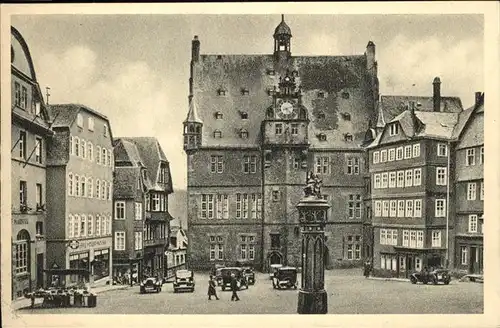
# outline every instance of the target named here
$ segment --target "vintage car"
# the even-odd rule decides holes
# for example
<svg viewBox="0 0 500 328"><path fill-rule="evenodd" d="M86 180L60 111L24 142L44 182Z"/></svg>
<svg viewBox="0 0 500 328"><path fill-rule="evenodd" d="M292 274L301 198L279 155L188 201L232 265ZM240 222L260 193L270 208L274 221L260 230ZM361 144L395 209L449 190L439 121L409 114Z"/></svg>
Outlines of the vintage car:
<svg viewBox="0 0 500 328"><path fill-rule="evenodd" d="M225 291L227 289L231 289L231 286L232 274L234 274L237 281L238 289L239 290L241 290L244 286L246 290L247 288L248 290L248 284L243 272L243 269L238 267L224 267L226 268L221 268L221 274L222 278L221 287L222 291Z"/></svg>
<svg viewBox="0 0 500 328"><path fill-rule="evenodd" d="M255 283L255 275L254 271L252 267L247 266L242 268L243 270L243 274L246 279L246 280L249 285L254 285Z"/></svg>
<svg viewBox="0 0 500 328"><path fill-rule="evenodd" d="M221 269L225 267L225 265L221 264L217 264L212 268L211 273L211 275L215 277L214 278L216 281L218 286L220 286L222 282L222 280Z"/></svg>
<svg viewBox="0 0 500 328"><path fill-rule="evenodd" d="M284 266L281 264L271 264L270 267L269 271L269 275L270 279L273 279L274 276L276 271L280 268Z"/></svg>
<svg viewBox="0 0 500 328"><path fill-rule="evenodd" d="M194 276L193 272L189 270L177 270L175 274L175 279L173 283L174 293L176 293L181 290L187 290L193 292L194 292L195 287L195 283Z"/></svg>
<svg viewBox="0 0 500 328"><path fill-rule="evenodd" d="M410 277L410 282L413 284L420 282L424 284L432 283L436 285L441 282L447 285L451 282L451 277L448 270L440 268L441 269L435 269L430 271L424 270L417 272L412 273Z"/></svg>
<svg viewBox="0 0 500 328"><path fill-rule="evenodd" d="M162 286L162 280L158 278L154 277L146 277L140 284L140 293L143 294L150 291L154 291L157 293L161 292Z"/></svg>
<svg viewBox="0 0 500 328"><path fill-rule="evenodd" d="M276 271L272 279L273 289L285 289L292 288L297 289L297 268L293 267L279 267Z"/></svg>

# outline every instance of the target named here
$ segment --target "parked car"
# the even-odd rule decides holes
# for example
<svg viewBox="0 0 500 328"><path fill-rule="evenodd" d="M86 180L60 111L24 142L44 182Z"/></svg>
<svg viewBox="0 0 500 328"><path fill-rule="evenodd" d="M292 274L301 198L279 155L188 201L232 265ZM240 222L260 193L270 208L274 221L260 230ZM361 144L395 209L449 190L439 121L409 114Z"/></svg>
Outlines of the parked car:
<svg viewBox="0 0 500 328"><path fill-rule="evenodd" d="M180 290L187 290L193 292L194 292L195 287L195 283L194 276L193 272L189 270L177 270L175 274L175 279L173 283L174 293L176 293Z"/></svg>
<svg viewBox="0 0 500 328"><path fill-rule="evenodd" d="M157 293L161 292L162 286L162 280L158 278L154 277L146 277L140 284L140 293L143 294L150 291L154 291Z"/></svg>
<svg viewBox="0 0 500 328"><path fill-rule="evenodd" d="M218 286L220 286L222 282L222 280L221 269L225 267L225 265L221 264L216 264L211 271L211 273L216 281Z"/></svg>
<svg viewBox="0 0 500 328"><path fill-rule="evenodd" d="M279 267L276 271L272 279L273 289L285 289L292 288L297 289L297 268L293 267Z"/></svg>
<svg viewBox="0 0 500 328"><path fill-rule="evenodd" d="M420 282L424 284L432 283L436 285L441 282L447 285L451 282L451 277L447 269L438 268L440 269L435 269L431 271L423 270L419 272L415 272L410 275L410 282L413 284Z"/></svg>
<svg viewBox="0 0 500 328"><path fill-rule="evenodd" d="M246 266L248 267L243 267L243 274L246 279L247 283L250 285L254 285L255 283L255 274L253 269L254 268Z"/></svg>
<svg viewBox="0 0 500 328"><path fill-rule="evenodd" d="M274 276L276 271L280 268L284 266L281 264L271 264L270 267L269 273L270 279L273 279Z"/></svg>
<svg viewBox="0 0 500 328"><path fill-rule="evenodd" d="M226 268L221 268L221 274L222 278L221 287L223 292L226 288L230 289L231 287L231 279L232 279L231 275L234 274L237 281L238 286L238 290L241 290L244 286L246 290L247 288L248 290L248 284L246 279L243 273L243 269L242 268L234 267L224 267Z"/></svg>

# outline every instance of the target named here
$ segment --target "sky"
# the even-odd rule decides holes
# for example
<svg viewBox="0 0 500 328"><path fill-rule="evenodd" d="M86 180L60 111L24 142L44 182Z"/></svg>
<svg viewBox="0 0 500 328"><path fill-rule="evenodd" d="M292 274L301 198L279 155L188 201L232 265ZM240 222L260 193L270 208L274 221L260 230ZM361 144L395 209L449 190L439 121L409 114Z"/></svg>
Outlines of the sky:
<svg viewBox="0 0 500 328"><path fill-rule="evenodd" d="M201 54L270 54L273 50L273 31L282 19L280 15L177 15L36 15L12 16L12 25L18 29L28 44L41 90L50 87L50 103L81 103L108 115L114 137L129 136L152 136L157 137L170 162L174 188L186 189L186 160L182 146L182 123L188 111L188 84L192 37L197 34L201 42ZM369 40L375 42L381 95L432 95L432 81L435 76L440 76L442 96L460 96L465 109L473 104L475 91L484 91L484 58L483 15L285 15L285 20L292 30L292 55L363 55Z"/></svg>

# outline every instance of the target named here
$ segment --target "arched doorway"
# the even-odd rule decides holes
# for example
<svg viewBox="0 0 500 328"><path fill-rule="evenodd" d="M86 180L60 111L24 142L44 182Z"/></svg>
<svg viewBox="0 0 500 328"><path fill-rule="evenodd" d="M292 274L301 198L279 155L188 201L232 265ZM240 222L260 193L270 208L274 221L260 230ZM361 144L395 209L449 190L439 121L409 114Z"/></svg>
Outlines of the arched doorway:
<svg viewBox="0 0 500 328"><path fill-rule="evenodd" d="M274 252L269 253L268 258L268 270L270 270L272 264L282 264L283 266L283 257L281 253L276 251L272 251Z"/></svg>

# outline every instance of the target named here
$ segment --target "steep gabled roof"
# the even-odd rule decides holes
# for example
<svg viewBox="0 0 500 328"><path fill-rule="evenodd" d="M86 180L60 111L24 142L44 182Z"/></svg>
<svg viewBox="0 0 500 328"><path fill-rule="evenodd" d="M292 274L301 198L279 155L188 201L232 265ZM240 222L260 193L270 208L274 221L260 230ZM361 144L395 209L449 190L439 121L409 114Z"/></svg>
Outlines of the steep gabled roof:
<svg viewBox="0 0 500 328"><path fill-rule="evenodd" d="M453 136L455 139L459 139L462 133L474 112L484 112L484 93L482 93L481 97L479 100L479 102L468 108L462 112L460 113L459 117L458 122L453 132Z"/></svg>
<svg viewBox="0 0 500 328"><path fill-rule="evenodd" d="M124 167L116 166L115 169L113 181L114 185L113 190L113 196L116 198L131 198L135 197L137 186L137 180L140 176L140 168L136 166L134 167Z"/></svg>

